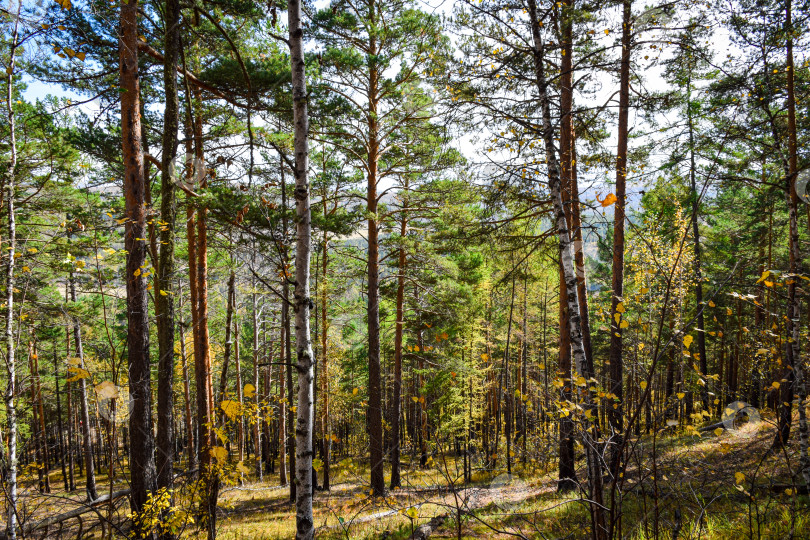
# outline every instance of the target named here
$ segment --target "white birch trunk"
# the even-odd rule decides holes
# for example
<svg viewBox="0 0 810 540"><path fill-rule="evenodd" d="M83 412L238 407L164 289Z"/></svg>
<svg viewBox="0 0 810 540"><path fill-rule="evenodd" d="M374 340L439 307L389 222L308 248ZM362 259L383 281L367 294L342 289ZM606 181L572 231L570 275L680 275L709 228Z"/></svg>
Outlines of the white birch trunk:
<svg viewBox="0 0 810 540"><path fill-rule="evenodd" d="M6 249L7 263L6 271L7 283L6 312L6 366L8 381L5 395L6 413L8 424L8 471L6 493L8 509L7 524L7 537L12 540L16 540L17 518L17 440L18 430L15 398L16 390L15 386L16 372L15 346L13 316L14 267L16 247L15 194L15 171L17 162L15 121L13 106L13 77L17 44L20 1L18 8L10 48L10 59L6 76L7 90L6 99L7 117L10 133L10 159L6 181L9 243Z"/></svg>
<svg viewBox="0 0 810 540"><path fill-rule="evenodd" d="M301 0L288 0L288 22L293 91L296 223L297 235L294 301L298 386L296 434L296 540L314 539L314 522L312 508L313 487L312 480L313 384L314 376L310 328L310 311L312 304L309 279L311 248L311 224L309 186L307 175L308 163L308 123L305 64L303 50L303 32L301 20Z"/></svg>

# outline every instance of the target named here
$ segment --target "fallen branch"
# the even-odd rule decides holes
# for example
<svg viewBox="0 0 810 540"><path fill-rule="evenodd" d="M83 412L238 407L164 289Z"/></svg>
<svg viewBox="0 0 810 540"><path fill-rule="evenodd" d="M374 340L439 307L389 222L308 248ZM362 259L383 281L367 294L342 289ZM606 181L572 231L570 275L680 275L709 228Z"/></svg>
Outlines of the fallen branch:
<svg viewBox="0 0 810 540"><path fill-rule="evenodd" d="M129 495L131 490L127 489L112 493L112 497L108 494L86 503L79 507L70 511L50 517L44 519L38 522L29 524L22 527L23 536L26 536L38 530L44 529L72 518L76 518L88 513L97 511L97 507L102 504ZM6 540L8 533L4 530L0 532L0 540Z"/></svg>

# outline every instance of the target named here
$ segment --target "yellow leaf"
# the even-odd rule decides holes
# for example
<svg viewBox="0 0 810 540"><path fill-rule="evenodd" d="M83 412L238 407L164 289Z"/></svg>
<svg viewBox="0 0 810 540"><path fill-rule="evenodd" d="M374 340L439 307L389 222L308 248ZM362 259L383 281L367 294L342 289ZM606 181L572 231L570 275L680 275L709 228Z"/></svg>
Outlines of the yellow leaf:
<svg viewBox="0 0 810 540"><path fill-rule="evenodd" d="M678 399L683 399L685 397L685 393L682 392L680 392L676 394Z"/></svg>
<svg viewBox="0 0 810 540"><path fill-rule="evenodd" d="M605 29L604 31L605 35L607 35L611 32L610 31L609 29Z"/></svg>
<svg viewBox="0 0 810 540"><path fill-rule="evenodd" d="M80 52L76 54L76 56L80 61L84 61L86 56L86 53L84 52Z"/></svg>
<svg viewBox="0 0 810 540"><path fill-rule="evenodd" d="M793 494L793 490L790 488L789 488L785 490L785 494L789 496L792 496Z"/></svg>
<svg viewBox="0 0 810 540"><path fill-rule="evenodd" d="M619 302L616 307L616 311L623 314L626 311L624 306L622 302Z"/></svg>
<svg viewBox="0 0 810 540"><path fill-rule="evenodd" d="M723 433L724 429L719 427L714 430L714 434L718 437Z"/></svg>
<svg viewBox="0 0 810 540"><path fill-rule="evenodd" d="M766 271L765 270L759 279L758 279L756 283L760 283L764 281L770 276L771 272L767 270Z"/></svg>
<svg viewBox="0 0 810 540"><path fill-rule="evenodd" d="M617 312L618 313L614 313L614 320L615 320L617 324L619 324L621 320L621 314Z"/></svg>
<svg viewBox="0 0 810 540"><path fill-rule="evenodd" d="M774 389L779 389L780 387L780 382L776 381L774 381L771 386Z"/></svg>
<svg viewBox="0 0 810 540"><path fill-rule="evenodd" d="M693 341L693 336L689 335L685 335L687 336L684 336L683 341L684 346L688 349Z"/></svg>
<svg viewBox="0 0 810 540"><path fill-rule="evenodd" d="M223 411L228 418L232 420L239 414L240 410L240 406L239 402L230 400L225 400L221 402L220 406Z"/></svg>
<svg viewBox="0 0 810 540"><path fill-rule="evenodd" d="M744 474L740 472L736 472L734 476L735 476L735 481L737 485L742 484L745 480L745 476Z"/></svg>
<svg viewBox="0 0 810 540"><path fill-rule="evenodd" d="M413 397L411 398L414 403L418 402L419 400L419 398L415 396L411 396Z"/></svg>
<svg viewBox="0 0 810 540"><path fill-rule="evenodd" d="M716 307L716 304L712 301L710 300L708 303L709 307L713 307L712 308Z"/></svg>
<svg viewBox="0 0 810 540"><path fill-rule="evenodd" d="M244 387L244 397L249 398L253 398L255 395L255 386L251 384L246 384Z"/></svg>
<svg viewBox="0 0 810 540"><path fill-rule="evenodd" d="M133 272L133 274L135 277L139 277L141 274L141 269L139 268Z"/></svg>
<svg viewBox="0 0 810 540"><path fill-rule="evenodd" d="M352 395L356 396L357 395L358 395L359 390L356 386L352 391Z"/></svg>
<svg viewBox="0 0 810 540"><path fill-rule="evenodd" d="M629 327L629 322L626 320L622 320L620 324L620 328L624 329L625 328Z"/></svg>
<svg viewBox="0 0 810 540"><path fill-rule="evenodd" d="M210 455L218 461L223 462L227 460L228 454L227 448L222 447L218 446L210 449Z"/></svg>
<svg viewBox="0 0 810 540"><path fill-rule="evenodd" d="M648 385L647 381L641 381L640 384L641 389L644 390L646 389Z"/></svg>
<svg viewBox="0 0 810 540"><path fill-rule="evenodd" d="M607 194L604 198L600 200L597 195L597 200L601 205L603 207L607 207L613 204L617 201L617 197L612 193Z"/></svg>
<svg viewBox="0 0 810 540"><path fill-rule="evenodd" d="M25 273L30 272L30 268L27 266L23 266L21 271Z"/></svg>
<svg viewBox="0 0 810 540"><path fill-rule="evenodd" d="M66 380L69 382L73 382L78 380L91 378L91 374L86 370L79 367L72 367L68 368L68 373L73 373L73 376Z"/></svg>
<svg viewBox="0 0 810 540"><path fill-rule="evenodd" d="M726 311L728 316L731 316L733 313L732 309L729 307L728 306Z"/></svg>

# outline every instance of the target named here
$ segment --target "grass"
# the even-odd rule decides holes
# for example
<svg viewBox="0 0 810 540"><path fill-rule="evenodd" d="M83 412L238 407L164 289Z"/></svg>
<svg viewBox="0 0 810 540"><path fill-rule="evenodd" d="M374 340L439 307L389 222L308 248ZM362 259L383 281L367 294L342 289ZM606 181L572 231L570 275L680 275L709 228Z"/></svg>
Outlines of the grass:
<svg viewBox="0 0 810 540"><path fill-rule="evenodd" d="M810 500L783 487L791 485L788 464L796 465L798 454L796 440L782 453L767 455L774 429L765 421L755 438L737 437L729 433L693 435L660 433L656 438L656 459L651 459L652 439L645 435L636 448L639 458L630 460L622 489L615 492L621 496L621 537L633 540L669 538L677 528L681 538L727 539L732 538L810 538ZM408 538L413 529L438 514L448 514L448 519L432 538L457 538L459 528L462 538L510 538L515 532L529 538L588 538L590 530L590 511L581 493L557 494L553 455L535 457L552 465L547 469L538 463L514 464L513 473L524 485L501 485L498 477L504 470L475 470L471 484L461 486L461 463L456 458L436 456L431 469L403 469L403 489L392 491L384 497L371 497L367 486L368 464L363 460L343 459L332 466L332 491L315 493L314 516L319 538L336 539ZM293 538L295 530L295 512L287 487L279 486L275 477L266 477L265 481L222 487L217 536L223 540L267 540ZM30 471L23 477L26 509L36 519L75 507L85 479L77 478L78 493L62 493L61 472L51 472L52 496L42 496L36 490L36 473ZM198 540L206 537L191 525L183 535ZM107 478L100 474L97 481L101 494L109 490ZM456 519L458 506L473 511L462 513L460 528ZM580 479L584 474L584 461L579 461ZM125 484L123 477L115 481L121 489ZM123 520L126 505L116 515ZM180 501L189 508L188 495Z"/></svg>

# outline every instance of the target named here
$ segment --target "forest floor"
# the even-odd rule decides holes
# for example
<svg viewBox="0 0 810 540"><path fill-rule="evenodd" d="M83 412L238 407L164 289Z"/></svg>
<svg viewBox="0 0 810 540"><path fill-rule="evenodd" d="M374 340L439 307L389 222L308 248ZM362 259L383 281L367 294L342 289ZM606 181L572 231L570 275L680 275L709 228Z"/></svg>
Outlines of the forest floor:
<svg viewBox="0 0 810 540"><path fill-rule="evenodd" d="M810 538L810 499L791 488L791 466L798 464L798 436L780 453L768 453L775 431L767 418L749 432L666 434L642 437L633 452L624 482L611 493L611 485L606 486L606 505L622 499L620 518L623 538L640 539L657 537L670 538L676 529L680 538ZM549 456L546 470L542 464L515 464L511 481L505 470L474 471L472 483L465 486L460 482L462 466L460 459L438 456L430 469L403 469L403 488L391 491L384 497L371 497L367 486L368 469L362 461L345 458L333 464L331 491L317 491L314 500L314 514L319 539L407 539L415 528L440 514L448 517L430 538L588 538L591 517L582 492L557 493L553 456ZM264 481L222 487L220 495L219 540L264 540L293 538L295 528L295 507L289 500L289 487L279 485L277 475L266 476ZM51 473L52 495L39 495L33 475L29 470L30 487L23 492L29 524L81 506L75 495L57 491L62 485L61 473ZM29 537L102 538L102 528L92 525L108 515L109 505L104 503L78 521L74 518L62 528L53 525ZM98 476L99 494L109 493L108 478ZM126 498L119 499L116 514L120 520L126 515ZM199 540L206 536L186 528L186 535ZM584 477L585 459L578 461L580 479ZM124 489L125 480L120 478L115 489Z"/></svg>

